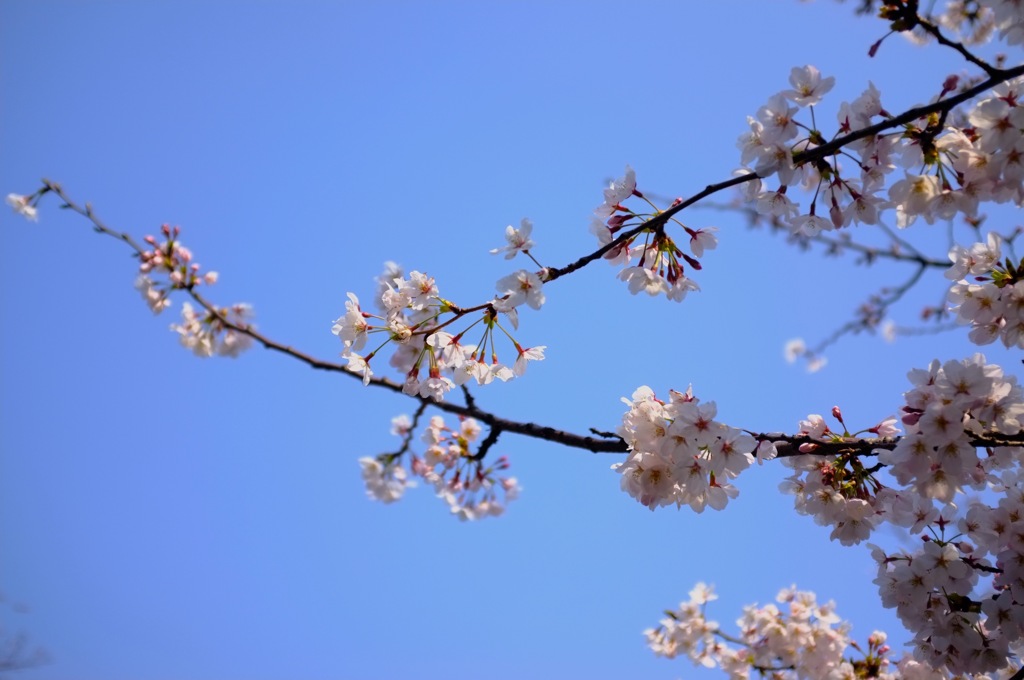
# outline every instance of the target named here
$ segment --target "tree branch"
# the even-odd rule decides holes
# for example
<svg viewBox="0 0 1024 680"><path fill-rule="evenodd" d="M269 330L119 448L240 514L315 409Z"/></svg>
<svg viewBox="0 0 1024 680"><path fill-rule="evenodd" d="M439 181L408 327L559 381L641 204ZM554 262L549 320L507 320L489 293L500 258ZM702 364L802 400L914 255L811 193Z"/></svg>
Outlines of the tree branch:
<svg viewBox="0 0 1024 680"><path fill-rule="evenodd" d="M428 406L452 414L473 418L488 425L491 431L485 441L484 453L503 431L597 453L625 453L629 451L628 443L613 433L590 430L600 438L574 433L544 425L507 419L479 407L467 392L467 405L462 405L445 401L439 402L417 395L405 395L419 402L417 417ZM758 433L747 431L757 438L775 443L779 457L851 454L855 456L871 456L878 450L895 448L901 438L841 440L824 442L801 436L792 436L779 433ZM340 363L323 360L271 339L248 324L235 323L226 313L204 297L192 285L181 289L226 327L247 336L269 350L283 354L304 363L314 369L343 374L359 381L364 379ZM97 216L88 202L84 207L72 200L58 183L43 179L43 186L62 200L65 207L89 219L96 231L126 243L139 255L146 251L129 235L110 228ZM981 447L1024 446L1024 432L1017 435L990 435L983 437L971 436L971 445ZM384 377L371 377L368 384L404 395L402 385ZM805 444L815 446L811 454L800 452L799 447ZM714 192L714 185L705 190L704 195ZM909 283L896 290L898 294L907 287ZM922 264L917 275L925 268Z"/></svg>

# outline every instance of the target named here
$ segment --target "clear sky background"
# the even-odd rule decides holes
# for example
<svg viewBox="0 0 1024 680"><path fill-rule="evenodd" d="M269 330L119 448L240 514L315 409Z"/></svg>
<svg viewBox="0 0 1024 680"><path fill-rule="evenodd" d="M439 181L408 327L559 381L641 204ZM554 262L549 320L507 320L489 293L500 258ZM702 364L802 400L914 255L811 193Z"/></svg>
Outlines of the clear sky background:
<svg viewBox="0 0 1024 680"><path fill-rule="evenodd" d="M681 661L654 659L640 635L699 580L717 584L713 617L729 626L746 603L766 602L792 583L835 601L859 640L881 627L899 644L906 636L878 600L867 548L841 548L776 489L785 472L777 463L748 471L736 481L742 495L724 512L649 511L619 491L613 456L588 454L505 434L495 452L508 455L525 491L502 518L459 524L425 487L388 507L366 499L356 459L396 448L388 421L414 403L259 349L236 359L195 359L168 330L178 311L154 318L132 287L136 266L126 249L46 200L37 225L4 211L0 220L0 592L29 611L0 610L0 621L48 649L52 663L17 675L28 680L527 678L707 677ZM330 328L350 290L368 300L385 259L434 275L444 296L466 306L490 298L495 280L523 265L490 256L506 225L530 217L541 262L561 266L595 247L588 221L607 181L632 163L642 190L684 197L731 175L748 115L787 83L790 67L811 63L838 80L818 115L828 133L837 107L874 81L891 111L928 100L961 64L951 55L893 38L873 61L865 53L886 26L832 2L369 2L76 2L0 1L0 178L1 192L31 193L40 177L54 179L114 227L141 236L176 223L199 263L222 274L212 298L253 303L261 331L328 360L341 350ZM964 332L884 340L873 336L845 337L817 375L783 363L782 346L792 336L818 341L843 323L872 291L904 281L909 269L801 253L729 213L686 211L691 226L719 226L721 242L695 277L704 290L681 303L632 297L607 264L598 263L549 287L545 308L523 313L519 337L525 345L547 344L549 357L516 382L478 390L479 405L505 415L580 432L615 428L624 408L619 399L646 383L662 394L692 384L699 397L717 402L722 421L760 431L794 430L799 419L841 404L849 424L866 427L897 411L909 368L972 354ZM941 272L932 272L893 314L905 326L944 293ZM938 258L948 250L946 226L919 226L914 237ZM990 346L988 357L1009 366L1020 357Z"/></svg>

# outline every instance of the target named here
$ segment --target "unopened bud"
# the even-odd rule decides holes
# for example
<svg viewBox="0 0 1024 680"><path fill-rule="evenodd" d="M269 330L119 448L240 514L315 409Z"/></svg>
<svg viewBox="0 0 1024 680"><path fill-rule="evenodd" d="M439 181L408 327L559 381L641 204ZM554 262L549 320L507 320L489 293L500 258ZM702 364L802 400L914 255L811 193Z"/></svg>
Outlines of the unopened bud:
<svg viewBox="0 0 1024 680"><path fill-rule="evenodd" d="M842 211L837 203L834 203L830 209L829 213L831 221L834 227L838 229L843 227L844 221Z"/></svg>

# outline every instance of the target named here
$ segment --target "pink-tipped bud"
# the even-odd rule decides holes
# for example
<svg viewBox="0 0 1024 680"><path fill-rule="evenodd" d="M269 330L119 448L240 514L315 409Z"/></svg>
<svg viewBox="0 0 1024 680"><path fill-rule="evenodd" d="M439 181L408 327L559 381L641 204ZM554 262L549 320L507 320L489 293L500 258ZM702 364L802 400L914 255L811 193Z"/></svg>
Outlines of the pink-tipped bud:
<svg viewBox="0 0 1024 680"><path fill-rule="evenodd" d="M901 422L908 427L912 427L916 425L922 416L922 412L908 412L901 417Z"/></svg>
<svg viewBox="0 0 1024 680"><path fill-rule="evenodd" d="M837 419L842 425L843 419L841 411L837 405L832 408L832 413L833 417Z"/></svg>
<svg viewBox="0 0 1024 680"><path fill-rule="evenodd" d="M959 79L958 75L953 74L949 76L944 80L942 94L944 94L953 91L958 85Z"/></svg>

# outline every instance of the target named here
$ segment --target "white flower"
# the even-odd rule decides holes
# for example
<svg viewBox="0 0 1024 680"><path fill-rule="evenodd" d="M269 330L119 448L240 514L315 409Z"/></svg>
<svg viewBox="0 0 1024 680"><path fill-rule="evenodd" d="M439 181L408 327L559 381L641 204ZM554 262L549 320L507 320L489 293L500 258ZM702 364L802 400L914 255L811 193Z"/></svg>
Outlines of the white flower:
<svg viewBox="0 0 1024 680"><path fill-rule="evenodd" d="M504 311L518 306L524 302L534 309L538 311L546 299L542 289L543 282L536 274L525 270L521 270L500 279L496 284L497 291L505 296L500 311Z"/></svg>
<svg viewBox="0 0 1024 680"><path fill-rule="evenodd" d="M399 465L393 464L384 465L375 458L365 457L358 460L362 468L362 476L366 485L367 495L371 498L386 503L391 503L400 499L406 488L414 484L406 481L407 474L405 469Z"/></svg>
<svg viewBox="0 0 1024 680"><path fill-rule="evenodd" d="M501 248L492 249L490 253L495 254L506 251L505 259L511 259L519 252L528 252L531 248L535 246L535 242L529 238L533 227L532 222L526 218L521 219L521 226L518 230L511 225L507 225L505 235L508 245Z"/></svg>
<svg viewBox="0 0 1024 680"><path fill-rule="evenodd" d="M37 222L38 216L36 207L30 205L30 197L13 193L9 193L6 198L7 204L11 206L14 211L30 221Z"/></svg>
<svg viewBox="0 0 1024 680"><path fill-rule="evenodd" d="M519 348L519 354L513 366L512 371L517 377L522 376L525 372L528 361L535 360L543 360L546 346L537 346L526 349Z"/></svg>
<svg viewBox="0 0 1024 680"><path fill-rule="evenodd" d="M719 230L715 227L704 227L693 232L690 242L690 249L694 256L698 257L702 257L705 250L711 250L717 248L717 237L713 234Z"/></svg>
<svg viewBox="0 0 1024 680"><path fill-rule="evenodd" d="M367 360L362 356L349 350L344 356L348 361L347 370L357 374L361 374L363 379L363 384L368 385L373 374Z"/></svg>
<svg viewBox="0 0 1024 680"><path fill-rule="evenodd" d="M835 82L835 77L830 77L822 79L820 73L816 67L809 65L802 67L793 67L789 80L794 89L782 92L786 97L800 106L807 106L819 103L824 95L831 90Z"/></svg>
<svg viewBox="0 0 1024 680"><path fill-rule="evenodd" d="M807 348L803 339L799 338L790 339L785 345L784 350L784 356L787 363L794 363L796 359L803 355L807 352Z"/></svg>
<svg viewBox="0 0 1024 680"><path fill-rule="evenodd" d="M140 293L148 306L154 314L159 314L171 304L166 291L156 287L155 283L147 276L141 275L136 278L134 286Z"/></svg>
<svg viewBox="0 0 1024 680"><path fill-rule="evenodd" d="M625 176L612 182L608 188L604 190L604 203L595 210L595 214L601 217L608 217L613 213L620 202L630 197L636 189L636 177L635 172L628 164L625 169Z"/></svg>

